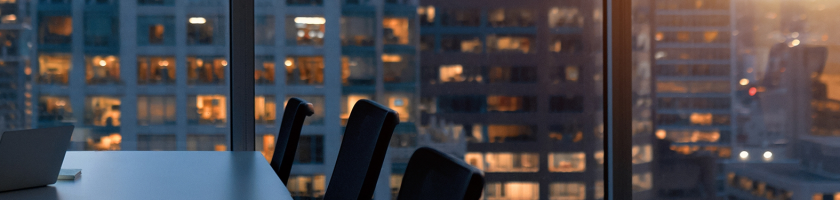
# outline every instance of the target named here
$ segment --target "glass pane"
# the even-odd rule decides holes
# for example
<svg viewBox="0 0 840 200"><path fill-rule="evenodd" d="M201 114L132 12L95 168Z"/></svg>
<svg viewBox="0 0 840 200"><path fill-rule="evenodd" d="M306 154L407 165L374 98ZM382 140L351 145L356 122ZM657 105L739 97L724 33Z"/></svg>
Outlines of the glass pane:
<svg viewBox="0 0 840 200"><path fill-rule="evenodd" d="M632 149L634 168L633 180L636 199L839 199L835 148L840 147L836 137L840 132L835 122L840 106L840 100L837 96L838 70L836 70L838 27L834 16L840 2L824 0L805 1L763 0L634 0L634 98L634 132L637 138L651 138L651 142L637 142Z"/></svg>
<svg viewBox="0 0 840 200"><path fill-rule="evenodd" d="M3 41L0 51L4 60L0 64L0 131L66 125L75 125L70 150L158 150L223 151L229 149L227 63L228 51L227 1L209 0L138 0L134 1L94 0L77 1L61 0L16 1L0 1L0 36ZM134 12L124 12L128 7Z"/></svg>

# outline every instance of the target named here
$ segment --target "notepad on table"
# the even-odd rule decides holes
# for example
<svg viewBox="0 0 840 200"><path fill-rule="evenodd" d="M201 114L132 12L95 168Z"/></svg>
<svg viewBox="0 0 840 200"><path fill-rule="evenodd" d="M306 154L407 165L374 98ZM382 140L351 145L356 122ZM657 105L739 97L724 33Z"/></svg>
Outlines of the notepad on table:
<svg viewBox="0 0 840 200"><path fill-rule="evenodd" d="M81 173L81 169L61 169L58 178L58 180L74 180L79 177L80 177Z"/></svg>

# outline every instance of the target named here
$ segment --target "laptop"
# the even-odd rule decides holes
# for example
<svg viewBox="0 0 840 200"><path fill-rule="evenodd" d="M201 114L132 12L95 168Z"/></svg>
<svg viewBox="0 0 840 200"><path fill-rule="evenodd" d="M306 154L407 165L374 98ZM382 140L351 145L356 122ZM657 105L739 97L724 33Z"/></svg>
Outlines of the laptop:
<svg viewBox="0 0 840 200"><path fill-rule="evenodd" d="M44 186L55 183L57 180L66 151L70 145L70 141L74 126L57 127L25 130L10 131L0 134L0 192L28 188Z"/></svg>

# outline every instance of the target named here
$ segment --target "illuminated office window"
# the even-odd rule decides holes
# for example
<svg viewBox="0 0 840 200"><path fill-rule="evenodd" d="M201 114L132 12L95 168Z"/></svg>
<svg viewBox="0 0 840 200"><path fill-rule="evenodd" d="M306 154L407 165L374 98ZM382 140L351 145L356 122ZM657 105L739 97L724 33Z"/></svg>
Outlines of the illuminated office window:
<svg viewBox="0 0 840 200"><path fill-rule="evenodd" d="M69 72L71 69L71 56L68 54L41 54L39 57L39 62L40 66L38 79L40 83L44 84L67 85L69 82Z"/></svg>
<svg viewBox="0 0 840 200"><path fill-rule="evenodd" d="M584 17L577 7L553 7L549 9L548 20L548 24L550 28L565 27L575 27L579 28L584 26Z"/></svg>
<svg viewBox="0 0 840 200"><path fill-rule="evenodd" d="M484 171L485 162L484 161L484 157L482 153L476 152L469 152L465 154L464 161L480 170Z"/></svg>
<svg viewBox="0 0 840 200"><path fill-rule="evenodd" d="M584 137L583 131L580 128L578 124L569 124L565 125L554 125L550 127L549 131L549 138L554 139L552 140L559 141L577 143L582 141Z"/></svg>
<svg viewBox="0 0 840 200"><path fill-rule="evenodd" d="M412 109L410 105L412 105L411 98L412 94L392 92L393 93L386 93L385 95L388 101L386 105L391 109L399 113L399 117L401 122L408 122L412 115Z"/></svg>
<svg viewBox="0 0 840 200"><path fill-rule="evenodd" d="M633 174L632 179L633 190L634 192L650 190L653 186L652 173L650 172L644 172L646 173L637 174Z"/></svg>
<svg viewBox="0 0 840 200"><path fill-rule="evenodd" d="M283 105L287 105L289 98L294 97L299 98L309 103L313 104L314 114L310 116L308 116L304 122L304 125L324 125L324 109L325 101L324 96L303 95L287 94L286 97L286 101L284 101Z"/></svg>
<svg viewBox="0 0 840 200"><path fill-rule="evenodd" d="M634 145L632 148L632 155L633 161L632 159L633 164L638 164L651 162L652 160L653 154L653 150L651 145L649 144L645 144L647 145Z"/></svg>
<svg viewBox="0 0 840 200"><path fill-rule="evenodd" d="M497 9L492 9L488 11L488 25L492 27L530 27L535 25L534 23L535 17L532 11L527 9L518 9L501 8Z"/></svg>
<svg viewBox="0 0 840 200"><path fill-rule="evenodd" d="M120 109L121 105L121 101L119 97L101 96L90 96L86 98L84 117L85 115L85 124L89 125L105 127L119 127L121 124L121 113Z"/></svg>
<svg viewBox="0 0 840 200"><path fill-rule="evenodd" d="M137 145L137 151L175 151L177 146L176 137L174 134L138 134Z"/></svg>
<svg viewBox="0 0 840 200"><path fill-rule="evenodd" d="M376 27L374 17L370 16L343 16L340 21L341 25L341 31L340 35L342 46L373 46L374 42Z"/></svg>
<svg viewBox="0 0 840 200"><path fill-rule="evenodd" d="M487 97L487 108L488 112L535 112L537 107L536 96L509 96L495 95L491 95Z"/></svg>
<svg viewBox="0 0 840 200"><path fill-rule="evenodd" d="M383 28L383 36L384 44L389 45L408 45L410 40L412 27L408 18L389 17L384 17L382 22Z"/></svg>
<svg viewBox="0 0 840 200"><path fill-rule="evenodd" d="M549 50L550 52L561 53L573 53L582 52L584 46L582 38L580 35L554 35L550 41Z"/></svg>
<svg viewBox="0 0 840 200"><path fill-rule="evenodd" d="M190 124L211 125L217 125L222 126L226 124L226 97L222 95L197 95L188 97L187 112L188 121Z"/></svg>
<svg viewBox="0 0 840 200"><path fill-rule="evenodd" d="M436 15L437 13L436 8L433 6L419 6L417 9L418 12L418 16L420 20L421 26L431 26L434 24Z"/></svg>
<svg viewBox="0 0 840 200"><path fill-rule="evenodd" d="M533 49L532 48L534 41L534 36L518 35L487 35L486 39L487 41L487 51L492 53L493 52L512 52L527 53L531 53Z"/></svg>
<svg viewBox="0 0 840 200"><path fill-rule="evenodd" d="M268 162L271 162L273 155L275 147L276 139L276 135L272 134L257 134L256 138L255 139L255 150L260 151L263 156L265 157Z"/></svg>
<svg viewBox="0 0 840 200"><path fill-rule="evenodd" d="M275 64L273 56L256 56L255 67L255 81L257 85L270 85L274 84L275 80Z"/></svg>
<svg viewBox="0 0 840 200"><path fill-rule="evenodd" d="M225 84L226 72L226 67L228 66L228 62L223 57L193 56L187 56L187 71L188 85L220 85Z"/></svg>
<svg viewBox="0 0 840 200"><path fill-rule="evenodd" d="M486 168L486 172L537 172L539 169L539 154L535 153L486 153L485 156Z"/></svg>
<svg viewBox="0 0 840 200"><path fill-rule="evenodd" d="M39 44L56 45L69 45L71 41L71 35L73 31L72 20L71 16L41 16L39 19L38 35L39 33L38 42Z"/></svg>
<svg viewBox="0 0 840 200"><path fill-rule="evenodd" d="M325 192L326 185L325 184L325 176L321 174L317 174L315 175L291 175L288 180L286 186L290 193L293 198L298 199L322 199Z"/></svg>
<svg viewBox="0 0 840 200"><path fill-rule="evenodd" d="M439 69L439 80L441 83L448 82L462 82L466 80L466 78L463 73L464 70L462 65L442 65Z"/></svg>
<svg viewBox="0 0 840 200"><path fill-rule="evenodd" d="M90 85L111 84L116 84L120 83L120 71L119 58L115 56L86 56L86 83Z"/></svg>
<svg viewBox="0 0 840 200"><path fill-rule="evenodd" d="M535 141L536 139L535 135L536 127L527 125L500 125L492 124L487 126L487 130L488 142L491 143L519 142Z"/></svg>
<svg viewBox="0 0 840 200"><path fill-rule="evenodd" d="M38 114L38 122L62 122L64 121L69 122L73 120L73 112L69 97L65 96L40 96L38 106L39 113Z"/></svg>
<svg viewBox="0 0 840 200"><path fill-rule="evenodd" d="M549 172L582 172L586 170L586 157L585 153L581 152L574 152L570 153L550 153L548 157L549 167Z"/></svg>
<svg viewBox="0 0 840 200"><path fill-rule="evenodd" d="M220 16L189 16L187 23L187 45L225 45L225 28L224 17Z"/></svg>
<svg viewBox="0 0 840 200"><path fill-rule="evenodd" d="M549 185L550 193L549 200L584 200L586 196L586 187L584 183L570 182L554 182Z"/></svg>
<svg viewBox="0 0 840 200"><path fill-rule="evenodd" d="M729 85L729 81L656 81L656 88L657 92L664 93L729 93L730 89Z"/></svg>
<svg viewBox="0 0 840 200"><path fill-rule="evenodd" d="M174 125L176 121L176 96L137 96L137 117L138 125L144 126L151 125Z"/></svg>
<svg viewBox="0 0 840 200"><path fill-rule="evenodd" d="M264 124L271 125L275 123L276 117L276 112L277 106L275 102L275 97L270 95L266 96L255 96L255 122L258 124Z"/></svg>
<svg viewBox="0 0 840 200"><path fill-rule="evenodd" d="M366 99L372 99L373 95L365 94L348 94L342 96L341 105L341 112L340 117L342 126L346 126L347 121L354 106L359 100Z"/></svg>
<svg viewBox="0 0 840 200"><path fill-rule="evenodd" d="M485 199L494 200L539 200L539 183L533 182L489 182L485 185L484 196Z"/></svg>
<svg viewBox="0 0 840 200"><path fill-rule="evenodd" d="M286 85L322 85L324 81L324 60L322 56L298 56L296 57L289 57L284 61L286 72Z"/></svg>
<svg viewBox="0 0 840 200"><path fill-rule="evenodd" d="M89 135L86 135L85 146L84 150L93 151L117 151L121 149L122 136L118 133L103 134L93 133L89 133Z"/></svg>
<svg viewBox="0 0 840 200"><path fill-rule="evenodd" d="M139 56L137 59L137 73L138 85L145 85L164 84L171 85L175 84L176 74L176 63L174 57L155 57Z"/></svg>
<svg viewBox="0 0 840 200"><path fill-rule="evenodd" d="M477 36L471 35L441 35L441 48L443 51L452 52L476 53L480 53L483 51L483 47L481 39Z"/></svg>
<svg viewBox="0 0 840 200"><path fill-rule="evenodd" d="M311 45L320 46L324 44L325 23L326 21L322 16L304 16L292 17L290 16L286 18L286 45L294 46L299 45Z"/></svg>
<svg viewBox="0 0 840 200"><path fill-rule="evenodd" d="M227 138L225 134L214 134L210 135L200 134L187 134L187 139L186 143L187 151L227 151Z"/></svg>

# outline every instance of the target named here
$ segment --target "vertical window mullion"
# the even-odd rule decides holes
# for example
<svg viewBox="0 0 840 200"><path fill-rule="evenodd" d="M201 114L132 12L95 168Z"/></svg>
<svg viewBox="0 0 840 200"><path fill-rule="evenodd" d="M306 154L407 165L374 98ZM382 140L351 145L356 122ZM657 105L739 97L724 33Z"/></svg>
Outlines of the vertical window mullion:
<svg viewBox="0 0 840 200"><path fill-rule="evenodd" d="M255 57L254 38L254 0L229 0L229 5L230 11L228 16L230 40L230 64L228 68L230 76L229 95L230 117L228 118L230 123L230 138L232 151L255 151L255 124L254 113L255 103L254 98L255 94L254 87L254 61Z"/></svg>
<svg viewBox="0 0 840 200"><path fill-rule="evenodd" d="M632 45L631 0L603 0L605 19L603 23L603 42L604 58L603 72L605 76L603 89L604 95L604 131L605 171L605 200L624 199L632 199L632 157L631 153L632 143Z"/></svg>

